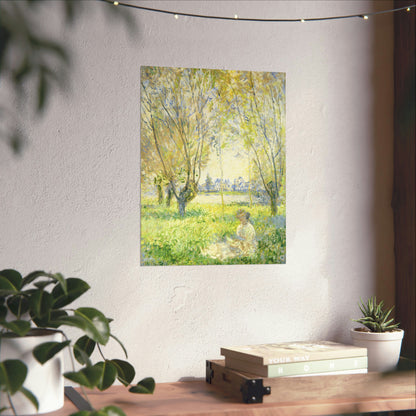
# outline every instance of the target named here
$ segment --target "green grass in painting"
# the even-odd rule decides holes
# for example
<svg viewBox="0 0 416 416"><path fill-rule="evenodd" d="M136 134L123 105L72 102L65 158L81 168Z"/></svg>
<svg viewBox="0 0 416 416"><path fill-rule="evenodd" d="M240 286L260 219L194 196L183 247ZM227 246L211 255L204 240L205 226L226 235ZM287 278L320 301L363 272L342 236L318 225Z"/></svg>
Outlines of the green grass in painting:
<svg viewBox="0 0 416 416"><path fill-rule="evenodd" d="M175 203L170 207L158 205L156 200L146 198L141 205L141 258L142 265L199 265L222 264L280 264L286 262L286 235L285 228L278 228L273 220L269 215L269 207L258 205L248 207L242 204L233 204L222 206L218 204L188 204L185 217L181 218ZM238 222L234 216L238 208L246 208L252 214L250 219L256 231L258 242L258 249L253 257L242 257L230 259L224 262L201 255L201 250L211 244L229 237L235 236Z"/></svg>

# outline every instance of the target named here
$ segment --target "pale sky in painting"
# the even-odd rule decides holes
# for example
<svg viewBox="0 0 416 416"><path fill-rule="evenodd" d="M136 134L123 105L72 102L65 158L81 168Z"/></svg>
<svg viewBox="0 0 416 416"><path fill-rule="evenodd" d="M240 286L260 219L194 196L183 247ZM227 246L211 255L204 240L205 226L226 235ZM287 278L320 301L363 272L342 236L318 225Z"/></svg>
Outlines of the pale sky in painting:
<svg viewBox="0 0 416 416"><path fill-rule="evenodd" d="M224 179L230 179L231 181L241 176L244 180L248 180L248 163L247 158L242 155L236 157L233 149L228 150L226 148L223 152L223 167ZM201 179L200 183L204 182L208 172L212 179L220 178L221 174L220 165L217 157L212 157L208 164L206 168L202 170L201 175Z"/></svg>

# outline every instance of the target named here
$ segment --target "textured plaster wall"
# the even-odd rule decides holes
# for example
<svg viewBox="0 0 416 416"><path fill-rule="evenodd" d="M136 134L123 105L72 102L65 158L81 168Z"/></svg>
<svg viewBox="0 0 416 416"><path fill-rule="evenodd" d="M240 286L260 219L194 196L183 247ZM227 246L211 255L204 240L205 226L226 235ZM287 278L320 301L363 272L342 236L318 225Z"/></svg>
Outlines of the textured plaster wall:
<svg viewBox="0 0 416 416"><path fill-rule="evenodd" d="M392 15L381 15L367 21L359 19L309 23L245 23L178 18L130 10L139 30L133 34L120 22L109 19L103 9L111 6L97 2L83 2L86 11L73 27L62 26L51 3L46 29L58 34L74 55L70 86L52 97L47 113L24 126L30 137L21 157L15 157L2 142L0 156L0 267L15 267L26 273L39 268L85 278L93 287L79 303L90 307L90 302L114 319L113 330L125 343L139 376L154 376L158 382L204 376L204 359L219 357L219 348L224 345L324 338L349 342L350 318L357 315L356 301L377 292L391 304L394 294L393 224L390 203L392 187L392 53ZM191 67L287 72L287 265L274 265L175 267L139 267L140 224L139 165L140 66L144 65ZM238 1L135 1L148 6L215 15L294 18L361 13L392 7L389 1ZM121 353L117 345L109 344L107 351L110 357Z"/></svg>

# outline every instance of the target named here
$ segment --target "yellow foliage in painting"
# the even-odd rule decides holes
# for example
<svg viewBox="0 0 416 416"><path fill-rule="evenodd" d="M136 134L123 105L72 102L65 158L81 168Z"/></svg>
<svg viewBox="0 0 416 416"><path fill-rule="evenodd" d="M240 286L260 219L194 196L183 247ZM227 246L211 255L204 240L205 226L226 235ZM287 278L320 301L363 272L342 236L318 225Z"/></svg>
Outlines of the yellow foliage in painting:
<svg viewBox="0 0 416 416"><path fill-rule="evenodd" d="M192 253L190 264L206 264L210 262L201 255L201 250L215 238L220 239L235 232L235 204L226 203L227 196L236 192L244 194L251 210L260 225L269 224L270 230L283 229L270 226L276 217L285 217L286 177L286 130L285 126L286 108L285 74L277 72L258 72L181 68L141 67L141 180L142 202L142 256L145 262L167 264L184 264L180 258L187 250ZM219 199L216 204L202 204L194 203L200 193L215 191ZM279 230L279 236L270 237L270 241L283 241ZM149 196L156 199L154 204L144 203ZM171 241L168 249L164 241Z"/></svg>

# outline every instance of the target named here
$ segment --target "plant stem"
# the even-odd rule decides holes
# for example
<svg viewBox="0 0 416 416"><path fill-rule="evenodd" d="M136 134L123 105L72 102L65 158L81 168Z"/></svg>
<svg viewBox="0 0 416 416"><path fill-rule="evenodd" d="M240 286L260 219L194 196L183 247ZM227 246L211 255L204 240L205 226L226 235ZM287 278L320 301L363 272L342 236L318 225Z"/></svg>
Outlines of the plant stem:
<svg viewBox="0 0 416 416"><path fill-rule="evenodd" d="M97 342L97 347L100 354L103 360L106 361L106 359L101 349L99 344Z"/></svg>
<svg viewBox="0 0 416 416"><path fill-rule="evenodd" d="M11 397L9 393L7 393L8 401L14 415L17 416L17 413L15 408L11 399Z"/></svg>
<svg viewBox="0 0 416 416"><path fill-rule="evenodd" d="M70 343L68 346L69 350L69 354L73 371L75 372L76 371L74 358L71 352L71 348ZM92 409L93 409L93 407L83 386L81 385L79 385L83 396L84 396L86 400ZM65 333L61 331L60 331L67 342L69 340Z"/></svg>

